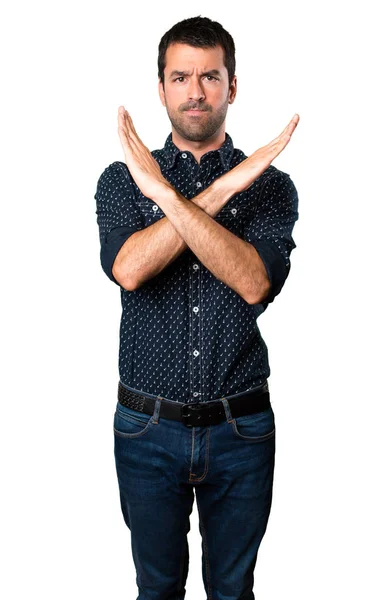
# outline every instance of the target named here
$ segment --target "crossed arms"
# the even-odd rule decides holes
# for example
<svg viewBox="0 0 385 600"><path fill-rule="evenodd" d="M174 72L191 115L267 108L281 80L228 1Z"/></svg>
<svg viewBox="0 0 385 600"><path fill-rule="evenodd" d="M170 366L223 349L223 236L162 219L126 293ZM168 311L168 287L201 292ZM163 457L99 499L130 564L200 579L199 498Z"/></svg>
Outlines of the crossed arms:
<svg viewBox="0 0 385 600"><path fill-rule="evenodd" d="M121 286L128 290L134 290L147 280L155 276L178 257L188 246L203 264L220 280L230 287L250 303L256 303L268 294L270 283L264 265L255 248L229 231L213 219L233 195L224 175L212 183L208 188L190 201L173 189L165 189L164 197L155 199L167 216L146 228L131 235L123 245L114 262L112 273Z"/></svg>
<svg viewBox="0 0 385 600"><path fill-rule="evenodd" d="M127 229L122 228L125 235L124 243L119 243L119 239L115 237L115 245L119 247L112 266L112 278L125 289L131 291L136 289L149 279L156 275L172 262L188 247L213 274L251 304L260 302L269 296L274 275L269 267L252 244L239 238L214 220L215 216L233 195L248 188L259 175L264 171L287 144L300 118L296 114L280 136L216 180L212 185L190 201L185 198L163 177L158 164L139 138L128 114L121 106L119 113L119 133L125 154L125 161L131 175L144 195L154 200L162 209L166 216L145 229L137 227L127 234ZM282 257L279 262L280 280L286 275Z"/></svg>

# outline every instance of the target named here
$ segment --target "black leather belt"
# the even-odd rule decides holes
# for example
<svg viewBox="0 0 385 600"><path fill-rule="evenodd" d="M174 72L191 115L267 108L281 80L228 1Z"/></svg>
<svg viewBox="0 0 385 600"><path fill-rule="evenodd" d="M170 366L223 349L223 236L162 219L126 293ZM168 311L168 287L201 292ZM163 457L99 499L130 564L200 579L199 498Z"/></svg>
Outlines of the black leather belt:
<svg viewBox="0 0 385 600"><path fill-rule="evenodd" d="M205 426L218 424L226 419L226 416L222 400L202 402L182 403L171 401L160 397L161 403L159 417L181 421L188 427L199 426ZM260 412L270 407L270 396L267 380L262 387L255 391L249 391L235 398L227 398L230 408L232 417L237 417L249 414ZM147 397L133 392L124 387L119 380L118 391L118 400L122 405L147 414L152 415L154 411L156 398Z"/></svg>

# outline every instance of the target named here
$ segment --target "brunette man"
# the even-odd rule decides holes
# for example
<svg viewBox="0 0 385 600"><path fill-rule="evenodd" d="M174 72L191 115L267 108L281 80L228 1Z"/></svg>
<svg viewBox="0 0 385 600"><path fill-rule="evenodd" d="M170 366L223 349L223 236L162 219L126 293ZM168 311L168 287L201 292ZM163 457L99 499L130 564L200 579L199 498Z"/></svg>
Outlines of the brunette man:
<svg viewBox="0 0 385 600"><path fill-rule="evenodd" d="M202 540L202 568L205 591L211 600L253 600L253 573L260 544L266 529L272 498L275 447L275 424L267 380L270 374L267 348L255 321L280 292L290 270L289 254L296 246L291 234L299 213L297 191L289 175L270 164L287 145L300 119L296 114L280 136L248 157L234 146L225 128L226 111L237 95L234 39L219 23L198 16L176 24L160 39L158 60L160 97L173 127L162 149L150 151L142 142L127 111L121 106L118 112L118 130L126 162L112 162L99 178L96 195L102 266L108 277L120 287L122 306L120 334L118 402L114 416L115 456L122 512L131 533L132 552L137 574L138 600L174 600L184 598L189 559L188 534L195 489Z"/></svg>

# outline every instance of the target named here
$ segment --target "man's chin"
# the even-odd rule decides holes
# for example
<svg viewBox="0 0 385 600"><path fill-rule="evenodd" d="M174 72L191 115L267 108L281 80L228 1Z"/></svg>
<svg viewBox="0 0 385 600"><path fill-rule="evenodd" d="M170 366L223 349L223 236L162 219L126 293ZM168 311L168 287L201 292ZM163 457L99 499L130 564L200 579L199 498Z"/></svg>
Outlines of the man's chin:
<svg viewBox="0 0 385 600"><path fill-rule="evenodd" d="M187 129L179 126L175 126L175 124L172 124L174 128L180 136L189 141L194 142L201 142L206 140L213 135L209 132L208 132L206 128L199 127L198 123L192 128Z"/></svg>
<svg viewBox="0 0 385 600"><path fill-rule="evenodd" d="M177 127L176 128L174 124L174 127L178 134L185 139L189 141L204 141L206 138L205 133L197 129L192 131L193 130L187 130L183 128Z"/></svg>

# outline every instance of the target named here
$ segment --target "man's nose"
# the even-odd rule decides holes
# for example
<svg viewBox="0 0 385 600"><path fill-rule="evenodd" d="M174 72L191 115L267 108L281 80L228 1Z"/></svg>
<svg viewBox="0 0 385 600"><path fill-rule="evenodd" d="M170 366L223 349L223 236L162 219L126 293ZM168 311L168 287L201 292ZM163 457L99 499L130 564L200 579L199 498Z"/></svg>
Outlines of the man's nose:
<svg viewBox="0 0 385 600"><path fill-rule="evenodd" d="M201 84L199 80L191 78L188 91L189 99L192 99L196 101L201 100L203 100L205 97L204 91Z"/></svg>

